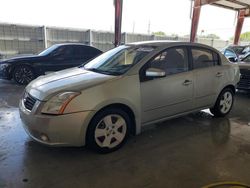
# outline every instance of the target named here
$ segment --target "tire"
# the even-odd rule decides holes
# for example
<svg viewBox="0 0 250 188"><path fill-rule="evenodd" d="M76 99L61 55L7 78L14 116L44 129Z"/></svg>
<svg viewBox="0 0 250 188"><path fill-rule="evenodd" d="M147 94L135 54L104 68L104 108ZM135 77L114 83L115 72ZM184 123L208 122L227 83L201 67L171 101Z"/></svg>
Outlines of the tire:
<svg viewBox="0 0 250 188"><path fill-rule="evenodd" d="M34 79L35 79L35 75L34 71L31 67L24 65L20 65L22 66L15 67L13 73L13 78L16 83L20 85L26 85Z"/></svg>
<svg viewBox="0 0 250 188"><path fill-rule="evenodd" d="M220 94L217 99L217 100L213 108L210 109L210 112L216 117L223 117L227 115L231 110L234 102L234 95L233 91L229 88L225 88Z"/></svg>
<svg viewBox="0 0 250 188"><path fill-rule="evenodd" d="M128 114L122 110L117 108L108 108L96 114L89 125L86 137L87 147L88 147L93 150L100 153L109 153L117 150L123 146L126 141L128 137L131 125L131 120Z"/></svg>

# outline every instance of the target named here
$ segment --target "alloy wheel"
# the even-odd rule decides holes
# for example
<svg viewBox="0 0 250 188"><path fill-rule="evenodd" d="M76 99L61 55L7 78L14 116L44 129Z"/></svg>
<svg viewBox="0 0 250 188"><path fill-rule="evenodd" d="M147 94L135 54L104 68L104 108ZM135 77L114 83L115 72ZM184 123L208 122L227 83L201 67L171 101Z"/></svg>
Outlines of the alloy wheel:
<svg viewBox="0 0 250 188"><path fill-rule="evenodd" d="M94 135L95 136L95 140L98 146L103 148L105 147L109 148L113 148L119 145L124 139L126 135L127 129L127 125L125 119L121 116L117 114L110 114L101 119L96 127Z"/></svg>
<svg viewBox="0 0 250 188"><path fill-rule="evenodd" d="M233 102L233 97L231 93L232 92L227 92L229 91L225 92L221 98L219 105L220 103L220 111L225 114L230 110Z"/></svg>
<svg viewBox="0 0 250 188"><path fill-rule="evenodd" d="M34 78L34 74L32 70L28 67L20 67L15 71L14 76L16 81L20 84L27 84L33 80Z"/></svg>

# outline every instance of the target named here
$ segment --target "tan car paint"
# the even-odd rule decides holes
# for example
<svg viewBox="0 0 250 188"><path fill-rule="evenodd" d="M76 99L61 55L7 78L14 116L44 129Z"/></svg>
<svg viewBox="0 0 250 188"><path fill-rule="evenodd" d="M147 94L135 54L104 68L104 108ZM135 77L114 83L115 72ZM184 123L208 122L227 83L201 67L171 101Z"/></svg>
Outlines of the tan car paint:
<svg viewBox="0 0 250 188"><path fill-rule="evenodd" d="M198 44L171 42L158 42L154 43L140 43L151 46L160 46L151 55L144 58L123 75L119 76L113 76L101 74L85 70L82 68L74 68L50 74L39 78L30 83L26 88L26 91L36 98L40 100L31 112L27 112L21 100L20 105L20 111L21 117L25 123L25 128L32 137L32 130L36 129L47 132L53 138L58 141L51 145L75 145L79 146L85 144L86 131L90 121L97 112L108 105L117 104L122 104L130 108L134 113L136 125L136 134L140 133L143 126L206 108L212 107L223 88L229 85L235 86L239 80L239 70L237 65L230 64L226 58L218 52L221 56L222 64L211 68L199 69L172 75L144 82L140 82L139 72L145 63L161 51L169 47L178 46L193 46L211 48L207 46ZM55 117L48 115L41 114L41 110L46 101L58 93L64 91L77 91L81 93L69 103L65 110L65 115ZM182 84L186 80L191 80L191 84L187 85ZM222 76L215 76L220 72ZM54 125L60 121L61 125ZM36 128L32 128L34 123ZM55 129L60 129L58 133ZM60 140L63 136L64 141ZM132 45L141 45L138 43Z"/></svg>

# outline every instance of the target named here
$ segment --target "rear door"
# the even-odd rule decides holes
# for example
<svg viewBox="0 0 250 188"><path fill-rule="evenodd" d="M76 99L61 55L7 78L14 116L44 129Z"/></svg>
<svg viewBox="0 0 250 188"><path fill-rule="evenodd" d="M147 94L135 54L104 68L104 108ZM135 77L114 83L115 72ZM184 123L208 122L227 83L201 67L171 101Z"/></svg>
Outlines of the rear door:
<svg viewBox="0 0 250 188"><path fill-rule="evenodd" d="M196 47L192 47L191 49L191 53L193 65L193 71L195 80L194 85L195 86L194 93L194 107L196 108L200 108L209 106L213 105L214 102L217 97L219 91L223 80L224 74L223 68L220 65L219 55L215 52L209 49Z"/></svg>

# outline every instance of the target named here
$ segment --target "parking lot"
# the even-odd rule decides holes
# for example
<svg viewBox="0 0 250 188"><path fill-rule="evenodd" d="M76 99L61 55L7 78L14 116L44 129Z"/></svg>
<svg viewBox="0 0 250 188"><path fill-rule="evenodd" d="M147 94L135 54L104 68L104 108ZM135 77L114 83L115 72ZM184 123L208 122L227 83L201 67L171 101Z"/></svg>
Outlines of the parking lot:
<svg viewBox="0 0 250 188"><path fill-rule="evenodd" d="M145 130L141 135L134 137L130 137L128 143L121 149L115 152L105 155L94 153L85 148L57 148L44 146L32 141L23 130L19 116L18 107L18 101L25 87L16 85L9 81L0 80L0 167L1 171L0 176L0 187L195 187L199 187L216 182L227 181L233 181L242 182L250 184L250 177L249 173L250 165L250 95L244 92L237 92L234 107L228 118L214 118L206 111L200 112L152 126Z"/></svg>

